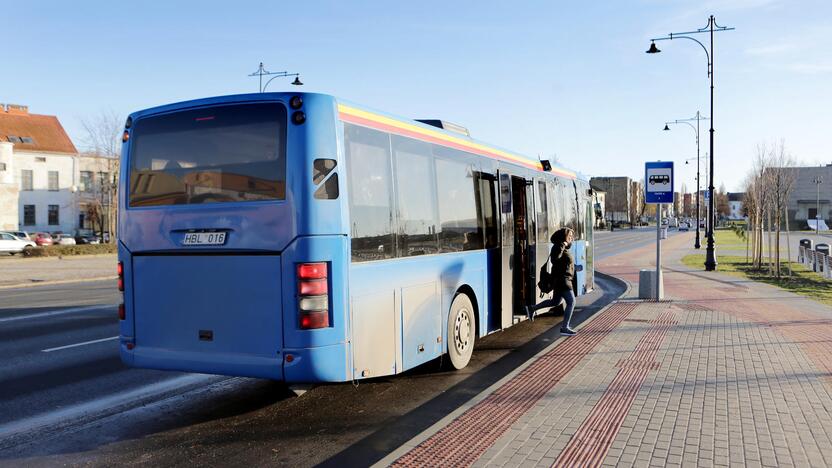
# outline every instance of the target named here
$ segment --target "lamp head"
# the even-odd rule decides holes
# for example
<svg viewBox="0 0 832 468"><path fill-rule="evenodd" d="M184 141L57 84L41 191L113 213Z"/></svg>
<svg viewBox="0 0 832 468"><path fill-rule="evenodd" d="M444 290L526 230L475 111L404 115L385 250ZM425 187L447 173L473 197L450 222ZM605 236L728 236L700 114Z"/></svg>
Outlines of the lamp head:
<svg viewBox="0 0 832 468"><path fill-rule="evenodd" d="M296 76L294 81L290 84L298 86L303 85L303 83L299 80L299 76Z"/></svg>
<svg viewBox="0 0 832 468"><path fill-rule="evenodd" d="M650 54L653 54L661 52L660 49L657 48L655 44L655 42L651 41L651 45L649 49L645 52L647 53Z"/></svg>
<svg viewBox="0 0 832 468"><path fill-rule="evenodd" d="M669 124L666 124L663 130L664 131L669 131L670 129L668 125Z"/></svg>

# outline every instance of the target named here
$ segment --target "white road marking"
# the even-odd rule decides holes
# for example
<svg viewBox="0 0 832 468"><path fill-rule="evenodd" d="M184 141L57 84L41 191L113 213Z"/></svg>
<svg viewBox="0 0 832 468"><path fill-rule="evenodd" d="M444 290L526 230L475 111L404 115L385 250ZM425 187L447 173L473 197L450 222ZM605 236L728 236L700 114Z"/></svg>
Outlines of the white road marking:
<svg viewBox="0 0 832 468"><path fill-rule="evenodd" d="M26 315L0 318L0 323L10 322L29 319L46 317L65 314L83 312L112 308L116 308L118 304L113 304L109 305L102 305L85 307L81 307L59 310L48 312L44 312Z"/></svg>
<svg viewBox="0 0 832 468"><path fill-rule="evenodd" d="M67 345L64 346L51 348L42 350L42 352L51 352L66 349L97 343L114 340L119 338L119 336L112 337L100 339L85 342Z"/></svg>

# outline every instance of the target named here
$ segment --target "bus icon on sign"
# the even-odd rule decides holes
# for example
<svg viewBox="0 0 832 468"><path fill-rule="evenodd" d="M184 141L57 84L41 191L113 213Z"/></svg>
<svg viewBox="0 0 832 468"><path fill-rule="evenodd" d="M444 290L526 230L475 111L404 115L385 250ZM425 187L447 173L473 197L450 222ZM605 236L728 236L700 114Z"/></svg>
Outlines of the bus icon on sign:
<svg viewBox="0 0 832 468"><path fill-rule="evenodd" d="M670 176L668 175L650 175L648 180L650 185L659 184L669 184L670 182Z"/></svg>

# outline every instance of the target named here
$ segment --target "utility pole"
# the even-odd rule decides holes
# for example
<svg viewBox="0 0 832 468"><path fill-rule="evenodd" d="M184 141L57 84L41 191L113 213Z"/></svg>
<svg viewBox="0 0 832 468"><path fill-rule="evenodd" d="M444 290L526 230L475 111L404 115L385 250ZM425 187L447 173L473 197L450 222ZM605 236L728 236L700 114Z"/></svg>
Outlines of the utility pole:
<svg viewBox="0 0 832 468"><path fill-rule="evenodd" d="M816 184L816 235L819 239L819 226L821 218L821 214L819 207L819 187L823 182L822 177L819 175L814 178L812 182Z"/></svg>

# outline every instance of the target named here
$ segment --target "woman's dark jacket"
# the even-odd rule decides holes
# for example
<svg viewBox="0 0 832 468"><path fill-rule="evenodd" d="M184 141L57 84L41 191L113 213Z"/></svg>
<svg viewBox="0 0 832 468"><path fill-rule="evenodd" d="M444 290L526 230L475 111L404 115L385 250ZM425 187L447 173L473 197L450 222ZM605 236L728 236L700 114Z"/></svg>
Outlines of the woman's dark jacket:
<svg viewBox="0 0 832 468"><path fill-rule="evenodd" d="M568 249L564 249L562 245L554 245L551 250L551 259L552 267L551 271L553 280L554 292L563 292L573 289L574 265L574 261Z"/></svg>

